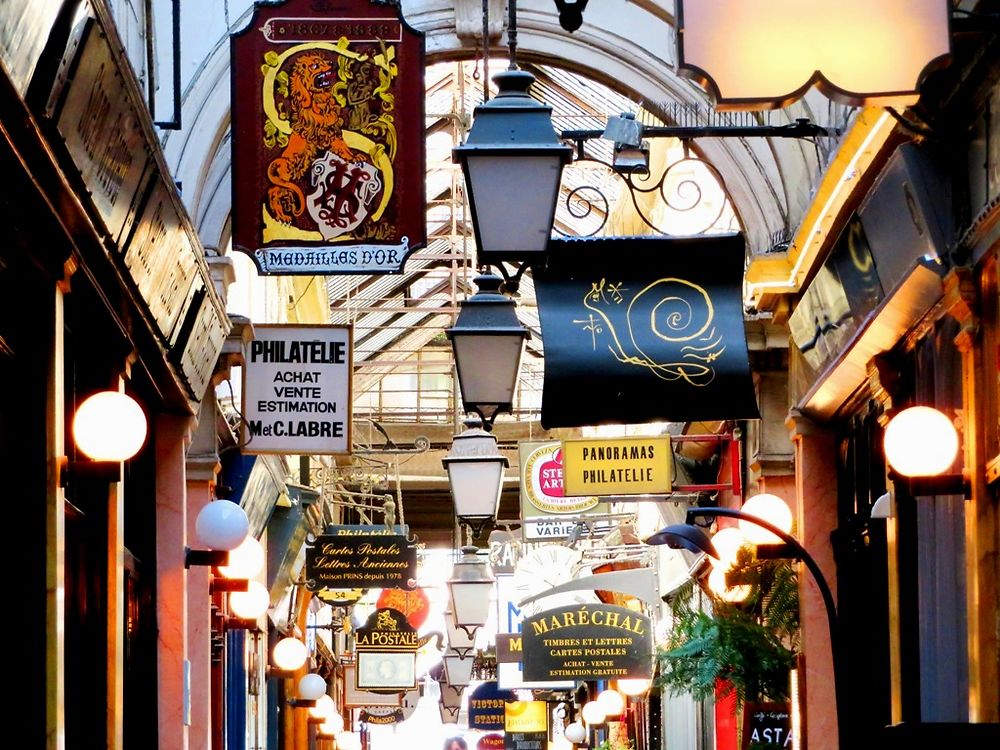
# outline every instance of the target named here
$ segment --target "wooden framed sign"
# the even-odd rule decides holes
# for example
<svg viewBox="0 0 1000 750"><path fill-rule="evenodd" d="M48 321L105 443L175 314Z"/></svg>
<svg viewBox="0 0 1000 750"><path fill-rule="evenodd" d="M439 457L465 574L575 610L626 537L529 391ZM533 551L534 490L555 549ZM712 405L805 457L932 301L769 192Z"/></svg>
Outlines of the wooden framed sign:
<svg viewBox="0 0 1000 750"><path fill-rule="evenodd" d="M251 255L262 274L312 275L400 273L410 252L426 245L424 113L424 36L404 22L398 4L371 0L289 0L283 4L256 3L249 26L231 37L232 79L233 247Z"/></svg>
<svg viewBox="0 0 1000 750"><path fill-rule="evenodd" d="M243 391L243 453L314 454L349 453L351 449L352 381L352 328L348 326L322 325L257 325L245 357Z"/></svg>

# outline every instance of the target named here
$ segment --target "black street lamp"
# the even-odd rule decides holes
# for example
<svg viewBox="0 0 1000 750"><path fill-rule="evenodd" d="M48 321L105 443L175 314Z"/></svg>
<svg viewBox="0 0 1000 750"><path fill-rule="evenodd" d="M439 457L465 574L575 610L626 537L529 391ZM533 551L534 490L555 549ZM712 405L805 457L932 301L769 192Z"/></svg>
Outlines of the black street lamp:
<svg viewBox="0 0 1000 750"><path fill-rule="evenodd" d="M851 743L845 735L850 725L846 710L846 690L840 627L836 606L831 590L817 563L797 540L780 528L752 514L737 509L713 507L709 508L694 507L687 510L687 523L667 526L643 541L651 545L665 544L671 548L705 553L717 559L719 555L707 534L692 523L696 517L727 517L749 522L767 530L779 538L784 545L772 545L781 549L780 556L799 560L804 563L814 578L822 596L827 615L831 648L839 744L841 748L851 747ZM777 557L772 550L766 557ZM763 549L769 545L759 545Z"/></svg>
<svg viewBox="0 0 1000 750"><path fill-rule="evenodd" d="M513 409L513 403L524 346L531 333L522 326L516 315L514 299L500 292L502 279L494 274L483 274L474 279L479 291L461 304L461 310L454 326L445 331L453 347L458 380L465 411L478 413L486 430L491 430L497 414L501 412L510 413Z"/></svg>
<svg viewBox="0 0 1000 750"><path fill-rule="evenodd" d="M552 108L533 99L527 92L536 78L526 70L510 69L492 77L500 90L496 97L475 108L472 127L464 144L453 149L453 160L461 164L465 176L475 235L479 262L502 268L501 261L531 262L544 256L551 233L563 167L571 161L573 149L559 141L551 120Z"/></svg>

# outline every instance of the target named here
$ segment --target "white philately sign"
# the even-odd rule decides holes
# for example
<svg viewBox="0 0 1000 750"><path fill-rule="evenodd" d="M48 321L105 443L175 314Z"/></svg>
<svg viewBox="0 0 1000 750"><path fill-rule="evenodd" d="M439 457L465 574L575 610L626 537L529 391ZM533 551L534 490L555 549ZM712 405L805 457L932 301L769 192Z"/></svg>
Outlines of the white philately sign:
<svg viewBox="0 0 1000 750"><path fill-rule="evenodd" d="M255 339L249 343L245 356L243 391L244 420L243 425L244 452L254 454L326 454L349 453L351 449L351 422L352 330L350 326L316 325L260 325L254 327Z"/></svg>

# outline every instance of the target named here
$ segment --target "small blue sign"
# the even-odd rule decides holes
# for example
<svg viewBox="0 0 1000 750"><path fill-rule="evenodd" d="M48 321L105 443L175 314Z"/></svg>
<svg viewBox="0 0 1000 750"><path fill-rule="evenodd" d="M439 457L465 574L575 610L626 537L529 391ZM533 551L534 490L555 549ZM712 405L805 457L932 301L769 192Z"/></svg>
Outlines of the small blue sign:
<svg viewBox="0 0 1000 750"><path fill-rule="evenodd" d="M502 732L504 728L505 703L518 700L513 690L500 689L496 680L479 685L469 697L468 710L468 725L470 729L475 729L486 732Z"/></svg>

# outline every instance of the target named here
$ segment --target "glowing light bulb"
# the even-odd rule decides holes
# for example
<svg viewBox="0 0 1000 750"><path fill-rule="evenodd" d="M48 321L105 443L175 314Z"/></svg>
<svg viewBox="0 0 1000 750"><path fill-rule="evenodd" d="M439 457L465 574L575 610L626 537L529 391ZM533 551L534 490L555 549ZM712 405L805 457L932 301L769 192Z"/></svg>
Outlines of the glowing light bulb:
<svg viewBox="0 0 1000 750"><path fill-rule="evenodd" d="M618 691L627 696L639 696L645 693L650 688L651 682L649 679L641 678L627 678L617 680L617 687Z"/></svg>
<svg viewBox="0 0 1000 750"><path fill-rule="evenodd" d="M265 613L270 603L270 596L266 588L261 583L251 580L248 584L248 590L244 592L232 592L229 597L229 607L231 612L239 618L253 620Z"/></svg>
<svg viewBox="0 0 1000 750"><path fill-rule="evenodd" d="M747 544L747 540L742 530L735 526L729 526L721 529L710 539L719 555L719 560L709 557L713 565L728 569L736 560L740 548Z"/></svg>
<svg viewBox="0 0 1000 750"><path fill-rule="evenodd" d="M331 696L327 694L323 694L317 701L315 706L308 708L311 717L325 720L336 712L336 706Z"/></svg>
<svg viewBox="0 0 1000 750"><path fill-rule="evenodd" d="M726 573L728 569L719 566L713 568L710 573L707 580L708 586L718 598L728 602L739 602L745 600L750 593L750 586L746 585L728 586L725 579Z"/></svg>
<svg viewBox="0 0 1000 750"><path fill-rule="evenodd" d="M308 657L308 649L302 641L294 637L286 637L277 642L274 647L272 653L274 665L279 669L286 671L295 671L304 665Z"/></svg>
<svg viewBox="0 0 1000 750"><path fill-rule="evenodd" d="M117 391L103 391L90 396L79 405L74 416L72 430L74 440L79 450L92 459L102 461L123 461L135 455L145 442L147 431L147 421L141 406L132 398Z"/></svg>
<svg viewBox="0 0 1000 750"><path fill-rule="evenodd" d="M892 418L886 428L883 441L885 456L890 465L900 474L907 476L932 476L944 473L952 466L958 453L959 441L954 425L943 413L930 407L916 406L904 410Z"/></svg>
<svg viewBox="0 0 1000 750"><path fill-rule="evenodd" d="M776 527L787 534L792 528L792 514L787 502L773 494L762 493L748 499L741 508L742 512L758 518ZM782 540L778 536L750 521L739 519L739 527L747 539L754 544L780 544Z"/></svg>
<svg viewBox="0 0 1000 750"><path fill-rule="evenodd" d="M606 717L614 717L619 716L624 712L626 702L621 693L613 689L608 689L603 691L598 695L597 700L598 704L601 705L605 713Z"/></svg>
<svg viewBox="0 0 1000 750"><path fill-rule="evenodd" d="M238 547L230 551L227 564L218 568L221 575L230 579L251 579L263 568L265 560L265 552L259 541L249 534Z"/></svg>
<svg viewBox="0 0 1000 750"><path fill-rule="evenodd" d="M607 715L604 708L596 700L588 702L584 705L581 711L581 716L588 726L604 723Z"/></svg>

